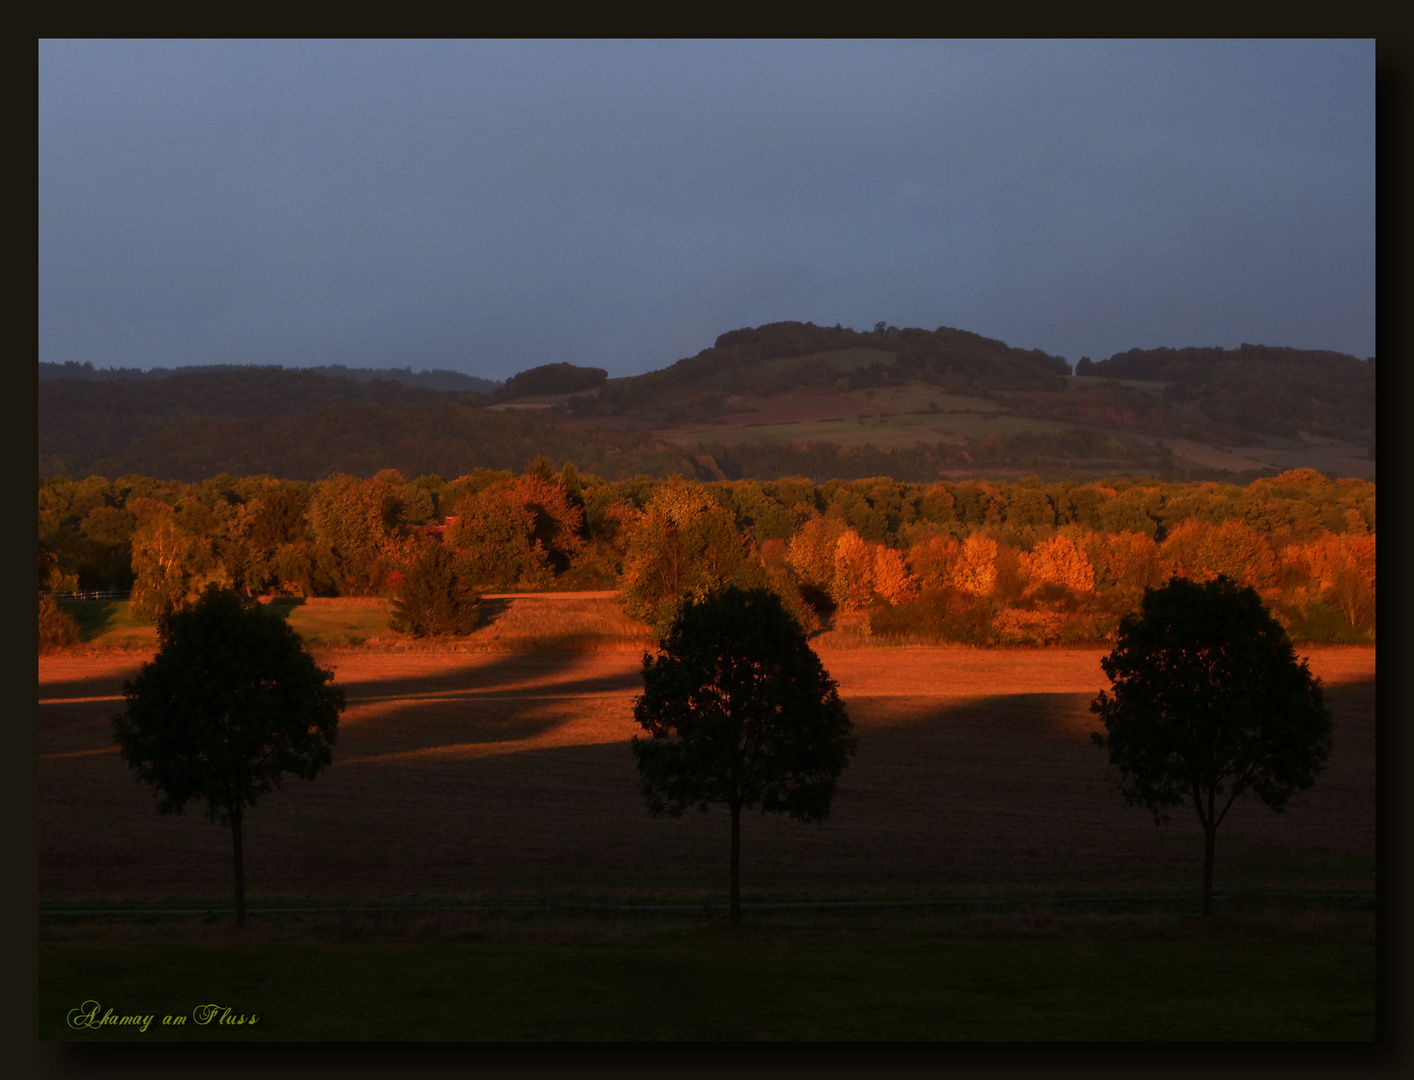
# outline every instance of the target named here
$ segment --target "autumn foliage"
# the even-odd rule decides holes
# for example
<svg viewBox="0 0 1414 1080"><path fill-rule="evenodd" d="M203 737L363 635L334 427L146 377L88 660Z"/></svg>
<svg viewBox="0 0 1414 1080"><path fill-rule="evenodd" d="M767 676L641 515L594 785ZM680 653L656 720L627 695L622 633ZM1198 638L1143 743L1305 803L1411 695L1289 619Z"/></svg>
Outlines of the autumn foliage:
<svg viewBox="0 0 1414 1080"><path fill-rule="evenodd" d="M817 484L801 477L763 482L635 479L611 482L539 459L522 474L481 469L451 480L383 471L365 478L340 473L314 484L225 475L192 485L140 477L43 480L39 492L39 576L41 592L130 587L134 610L151 618L190 600L209 584L228 584L243 592L313 596L394 596L430 543L442 550L460 588L473 592L618 587L625 612L661 629L689 601L730 585L770 588L807 632L827 626L837 612L877 635L986 644L1105 641L1148 590L1176 576L1204 583L1221 575L1256 590L1295 640L1374 641L1376 485L1358 480L1331 480L1306 468L1240 485L1115 478L1096 483L971 481L911 484L884 477Z"/></svg>

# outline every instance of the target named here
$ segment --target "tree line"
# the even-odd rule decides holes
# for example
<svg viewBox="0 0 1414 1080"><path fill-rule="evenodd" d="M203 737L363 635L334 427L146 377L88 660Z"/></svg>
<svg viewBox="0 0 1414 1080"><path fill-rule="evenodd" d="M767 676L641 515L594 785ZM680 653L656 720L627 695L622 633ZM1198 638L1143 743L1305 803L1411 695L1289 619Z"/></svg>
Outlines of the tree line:
<svg viewBox="0 0 1414 1080"><path fill-rule="evenodd" d="M134 612L152 617L215 582L252 594L396 597L429 548L442 550L465 591L619 588L626 611L659 627L667 624L685 601L730 585L770 588L809 630L833 612L849 612L872 633L1003 645L1103 640L1146 589L1175 574L1201 581L1220 575L1254 587L1298 640L1372 641L1375 633L1375 484L1298 470L1243 485L1123 478L1091 483L1041 481L909 483L882 477L854 480L701 481L640 476L615 482L540 458L523 473L482 468L451 480L384 470L365 480L344 473L311 483L225 475L190 484L131 475L118 480L47 478L39 486L39 588L45 594L108 588L131 589Z"/></svg>

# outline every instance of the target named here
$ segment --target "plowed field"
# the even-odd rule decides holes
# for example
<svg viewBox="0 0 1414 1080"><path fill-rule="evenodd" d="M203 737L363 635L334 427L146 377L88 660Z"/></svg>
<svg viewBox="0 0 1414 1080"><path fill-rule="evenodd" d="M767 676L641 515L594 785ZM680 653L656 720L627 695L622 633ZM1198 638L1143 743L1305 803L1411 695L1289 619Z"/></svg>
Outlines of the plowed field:
<svg viewBox="0 0 1414 1080"><path fill-rule="evenodd" d="M246 879L250 897L336 898L714 895L725 891L728 817L720 811L654 820L645 813L628 747L641 651L624 649L593 652L469 653L325 652L349 699L332 768L311 784L292 779L252 810L246 824ZM1097 650L996 651L922 647L820 650L858 726L859 754L841 779L832 817L818 826L753 815L743 821L743 884L748 894L890 895L1197 888L1202 847L1190 810L1159 830L1145 813L1122 806L1102 752L1091 745L1088 703L1105 684ZM141 657L114 653L42 658L39 667L40 897L45 902L226 897L230 887L230 838L194 808L184 817L162 817L112 748L109 722ZM1239 802L1219 833L1217 884L1221 888L1372 889L1375 845L1375 652L1361 647L1308 650L1336 716L1335 754L1316 786L1276 816L1254 801Z"/></svg>

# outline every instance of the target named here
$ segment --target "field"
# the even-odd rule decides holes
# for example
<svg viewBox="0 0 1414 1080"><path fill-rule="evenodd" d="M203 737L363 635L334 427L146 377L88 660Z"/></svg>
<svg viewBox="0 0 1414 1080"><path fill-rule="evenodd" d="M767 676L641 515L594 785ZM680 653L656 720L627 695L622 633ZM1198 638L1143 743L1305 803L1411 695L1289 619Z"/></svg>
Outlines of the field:
<svg viewBox="0 0 1414 1080"><path fill-rule="evenodd" d="M641 651L617 650L502 653L391 653L352 650L319 652L349 696L333 767L314 783L292 781L253 810L247 828L248 885L254 898L514 897L555 895L720 897L726 816L712 812L656 821L644 813L628 748ZM1193 889L1201 848L1197 824L1180 814L1169 828L1156 830L1147 814L1121 806L1100 753L1091 744L1088 702L1103 684L1096 651L988 651L944 647L822 650L858 728L859 754L842 779L831 819L811 827L772 817L751 817L744 826L743 881L755 895L886 896ZM159 817L112 747L108 721L139 658L119 652L108 656L43 658L40 665L40 896L45 902L154 901L172 896L223 901L229 877L227 839L199 816ZM1374 650L1326 647L1310 653L1337 715L1336 752L1320 783L1279 816L1240 801L1220 834L1218 883L1223 888L1369 890L1374 881Z"/></svg>
<svg viewBox="0 0 1414 1080"><path fill-rule="evenodd" d="M272 603L310 648L367 647L380 649L484 651L536 647L562 648L637 645L648 642L642 625L621 615L612 592L523 595L495 594L484 597L477 631L453 645L444 641L429 646L394 633L390 628L391 602L376 598L276 598ZM86 646L101 652L124 650L147 655L157 646L156 626L133 616L127 601L63 600L60 605L78 619Z"/></svg>
<svg viewBox="0 0 1414 1080"><path fill-rule="evenodd" d="M728 938L710 912L726 898L727 817L719 812L653 820L644 810L628 748L641 647L499 651L316 650L349 696L333 767L311 784L293 780L257 805L246 821L246 884L254 911L249 935L233 943L224 923L74 919L56 913L131 908L230 911L230 838L198 814L160 818L111 745L108 721L143 654L131 649L41 658L39 669L39 881L45 1009L74 997L200 993L219 954L227 982L292 1017L315 983L261 983L259 957L285 957L296 971L328 971L344 997L386 954L395 983L417 972L445 987L449 965L468 964L508 995L480 1026L447 1027L446 1004L413 994L438 1020L424 1037L819 1037L932 1038L1295 1037L1373 1037L1372 916L1301 913L1369 908L1375 880L1374 649L1310 649L1336 717L1335 751L1326 773L1281 816L1240 801L1219 833L1216 887L1234 930L1194 931L1202 845L1196 822L1180 812L1166 829L1121 804L1100 752L1090 744L1088 702L1103 684L1098 650L978 650L943 647L821 648L857 726L859 753L842 778L831 819L817 826L757 815L743 821L744 937ZM869 986L852 1019L806 1008L747 1018L724 1005L697 1021L655 1019L623 1002L706 998L737 974L746 979L745 1001L783 982L844 1003L844 986ZM1218 997L1261 984L1281 991L1208 1022L1167 1009L1217 956L1241 971ZM598 981L623 995L576 1014L566 996ZM267 1037L373 1037L319 1024L292 1031L288 1018ZM392 1005L392 1037L423 1030L406 1000ZM1104 980L1147 987L1114 1014ZM1242 924L1274 904L1284 912L1273 931ZM447 1000L482 1009L486 990L468 986ZM905 986L927 987L910 1007L889 1007ZM935 966L962 965L939 982Z"/></svg>
<svg viewBox="0 0 1414 1080"><path fill-rule="evenodd" d="M917 443L957 442L966 437L993 433L1009 436L1027 430L1038 433L1061 433L1073 426L1051 421L1026 419L1007 414L1004 407L987 399L947 394L928 384L914 383L901 387L886 387L812 396L729 399L744 409L708 424L675 427L653 432L662 440L691 446L699 442L790 442L825 440L847 447L868 444L887 449L911 448Z"/></svg>
<svg viewBox="0 0 1414 1080"><path fill-rule="evenodd" d="M914 381L906 385L823 394L761 398L735 397L726 403L736 411L707 423L685 424L655 431L656 438L685 447L705 443L788 443L827 441L850 448L869 444L880 449L910 449L919 444L955 443L992 434L1010 438L1024 432L1053 437L1087 425L1012 415L1004 405L989 399L943 393L937 386ZM1270 437L1255 445L1226 448L1186 439L1161 438L1182 467L1238 473L1311 467L1330 475L1375 480L1376 464L1363 447L1303 433L1294 439ZM1152 391L1163 390L1163 383L1120 380L1124 385ZM1102 384L1110 380L1074 376L1071 385ZM1129 431L1128 435L1152 442L1154 435Z"/></svg>

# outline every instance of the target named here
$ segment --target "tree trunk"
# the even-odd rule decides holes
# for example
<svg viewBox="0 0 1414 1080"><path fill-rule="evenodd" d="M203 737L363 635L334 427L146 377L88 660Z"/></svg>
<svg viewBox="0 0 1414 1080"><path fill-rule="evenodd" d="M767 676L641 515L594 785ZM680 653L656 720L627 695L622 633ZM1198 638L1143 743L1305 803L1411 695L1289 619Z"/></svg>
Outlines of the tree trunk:
<svg viewBox="0 0 1414 1080"><path fill-rule="evenodd" d="M734 926L740 925L741 919L739 886L740 812L741 808L738 803L732 803L730 807L731 815L730 892L730 923Z"/></svg>
<svg viewBox="0 0 1414 1080"><path fill-rule="evenodd" d="M242 820L240 813L231 815L231 823L233 842L235 882L236 926L243 927L245 919L245 905L243 871Z"/></svg>
<svg viewBox="0 0 1414 1080"><path fill-rule="evenodd" d="M1216 830L1216 825L1205 821L1204 825L1205 837L1205 845L1204 868L1202 902L1202 914L1205 919L1210 919L1212 915L1212 891Z"/></svg>

